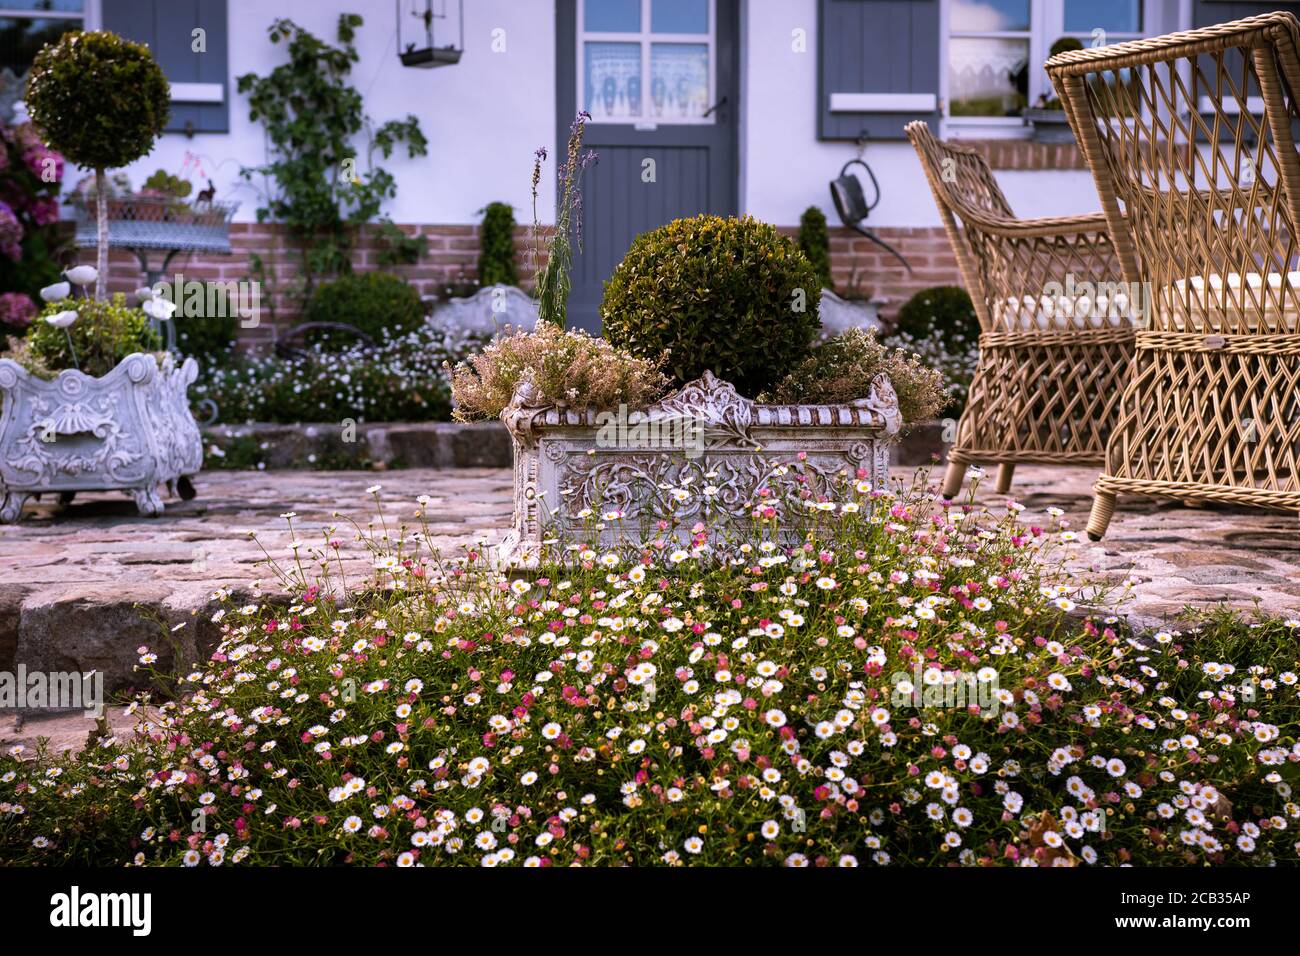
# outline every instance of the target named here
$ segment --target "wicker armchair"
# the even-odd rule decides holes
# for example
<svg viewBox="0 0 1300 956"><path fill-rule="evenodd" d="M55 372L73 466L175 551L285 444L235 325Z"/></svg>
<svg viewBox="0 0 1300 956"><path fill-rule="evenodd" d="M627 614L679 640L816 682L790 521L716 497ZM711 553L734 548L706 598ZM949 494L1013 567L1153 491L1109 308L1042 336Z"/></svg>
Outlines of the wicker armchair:
<svg viewBox="0 0 1300 956"><path fill-rule="evenodd" d="M919 155L981 325L979 362L959 424L941 492L950 499L959 491L969 464L998 463L997 492L1008 492L1016 463L1102 465L1107 440L1131 361L1134 333L1130 312L1130 290L1121 283L1120 268L1101 213L1076 217L1017 219L983 158L975 150L937 140L923 121L909 124L905 131Z"/></svg>
<svg viewBox="0 0 1300 956"><path fill-rule="evenodd" d="M1166 496L1191 502L1214 501L1300 512L1300 270L1300 242L1300 164L1293 135L1300 112L1300 25L1290 13L1276 13L1178 34L1057 55L1047 66L1094 176L1126 280L1143 283L1150 323L1137 334L1134 367L1109 444L1087 531L1095 541L1105 533L1119 492Z"/></svg>

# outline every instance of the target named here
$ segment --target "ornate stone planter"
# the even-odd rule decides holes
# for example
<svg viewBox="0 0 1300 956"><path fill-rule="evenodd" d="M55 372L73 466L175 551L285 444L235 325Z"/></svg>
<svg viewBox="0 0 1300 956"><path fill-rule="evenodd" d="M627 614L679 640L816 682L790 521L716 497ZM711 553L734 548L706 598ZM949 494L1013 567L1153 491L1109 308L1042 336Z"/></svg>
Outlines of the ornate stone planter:
<svg viewBox="0 0 1300 956"><path fill-rule="evenodd" d="M66 369L51 381L39 380L10 359L0 360L0 522L16 522L27 496L52 492L69 496L83 490L122 490L132 495L141 514L154 517L164 510L157 486L165 482L174 493L178 481L201 470L203 445L185 393L199 371L192 358L177 367L169 354L160 363L151 355L133 353L100 379Z"/></svg>
<svg viewBox="0 0 1300 956"><path fill-rule="evenodd" d="M888 446L902 424L896 394L887 376L878 376L866 398L844 406L763 405L741 397L732 386L708 373L641 413L564 409L539 402L530 382L522 382L501 417L514 442L514 518L512 528L498 550L498 561L509 568L533 568L545 540L573 536L586 540L587 513L621 512L599 535L602 546L639 543L662 534L656 523L670 512L687 526L701 520L710 526L751 521L750 513L761 489L771 489L775 499L792 490L796 477L782 472L801 452L807 456L798 469L822 490L841 474L862 471L875 488L887 483ZM713 495L694 493L685 502L667 501L672 489L688 487L700 492L708 485L717 489Z"/></svg>

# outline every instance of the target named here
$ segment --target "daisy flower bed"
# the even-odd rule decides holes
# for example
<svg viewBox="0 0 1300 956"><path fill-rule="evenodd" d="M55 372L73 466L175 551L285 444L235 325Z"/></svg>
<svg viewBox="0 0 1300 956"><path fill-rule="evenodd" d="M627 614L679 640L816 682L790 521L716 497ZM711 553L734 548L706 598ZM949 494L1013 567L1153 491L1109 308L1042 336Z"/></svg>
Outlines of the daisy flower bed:
<svg viewBox="0 0 1300 956"><path fill-rule="evenodd" d="M1214 616L1181 633L1127 634L1112 616L1082 617L1083 607L1117 597L1067 578L1055 553L1059 518L1029 525L1013 503L1002 513L937 500L920 486L884 493L848 476L826 501L806 491L757 508L752 529L727 537L664 520L664 537L643 551L598 551L563 541L526 580L492 571L479 550L448 558L427 548L421 500L403 525L342 523L269 563L265 598L218 612L225 638L209 660L138 703L137 734L101 737L77 756L25 751L0 755L0 859L9 864L524 866L615 865L741 866L1176 865L1296 863L1299 849L1296 622ZM342 581L339 555L353 546L373 553L373 579ZM618 514L593 515L592 537ZM141 648L142 679L154 656Z"/></svg>

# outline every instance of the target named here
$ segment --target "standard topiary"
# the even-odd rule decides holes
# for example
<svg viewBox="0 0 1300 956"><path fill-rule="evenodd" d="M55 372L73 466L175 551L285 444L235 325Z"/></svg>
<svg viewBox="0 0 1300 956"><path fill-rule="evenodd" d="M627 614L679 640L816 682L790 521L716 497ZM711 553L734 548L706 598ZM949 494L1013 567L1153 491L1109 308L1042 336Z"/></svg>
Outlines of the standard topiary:
<svg viewBox="0 0 1300 956"><path fill-rule="evenodd" d="M71 31L38 52L30 72L24 99L34 123L42 132L45 142L72 162L95 170L97 189L98 244L96 298L103 299L106 290L108 249L107 199L104 181L105 169L124 167L150 152L157 137L164 131L170 112L171 95L169 82L147 46L132 42L107 31Z"/></svg>
<svg viewBox="0 0 1300 956"><path fill-rule="evenodd" d="M484 218L480 228L480 257L478 263L478 276L481 286L519 284L515 258L514 237L515 221L513 209L508 203L492 202L484 209Z"/></svg>
<svg viewBox="0 0 1300 956"><path fill-rule="evenodd" d="M976 346L980 331L977 315L969 295L964 289L954 286L939 286L922 290L911 297L900 310L896 320L895 331L909 336L919 342L937 337L941 339L950 351L969 351Z"/></svg>
<svg viewBox="0 0 1300 956"><path fill-rule="evenodd" d="M749 217L728 219L703 215L679 220L638 236L606 285L601 311L605 337L614 345L646 360L664 359L663 369L680 384L710 371L751 397L773 384L807 356L819 327L821 284L815 270L793 241L779 234L775 227Z"/></svg>
<svg viewBox="0 0 1300 956"><path fill-rule="evenodd" d="M418 291L402 278L389 273L373 271L342 276L318 289L313 296L307 310L307 320L313 322L343 323L354 327L379 342L385 338L401 336L418 328L424 319L424 309Z"/></svg>
<svg viewBox="0 0 1300 956"><path fill-rule="evenodd" d="M818 206L809 206L801 216L798 243L799 247L817 272L822 284L822 288L832 288L831 263L829 249L829 238L826 216Z"/></svg>

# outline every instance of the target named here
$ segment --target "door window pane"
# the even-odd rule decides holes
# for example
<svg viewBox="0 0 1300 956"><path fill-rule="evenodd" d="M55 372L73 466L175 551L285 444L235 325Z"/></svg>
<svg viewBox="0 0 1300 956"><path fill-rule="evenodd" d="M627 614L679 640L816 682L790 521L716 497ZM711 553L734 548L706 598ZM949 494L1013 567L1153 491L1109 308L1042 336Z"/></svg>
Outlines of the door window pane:
<svg viewBox="0 0 1300 956"><path fill-rule="evenodd" d="M992 38L953 38L949 43L950 71L950 114L954 116L998 117L1019 115L1026 105L1028 89L1028 41Z"/></svg>
<svg viewBox="0 0 1300 956"><path fill-rule="evenodd" d="M700 117L709 107L709 64L708 45L702 44L654 43L651 48L651 112L656 117L675 119Z"/></svg>
<svg viewBox="0 0 1300 956"><path fill-rule="evenodd" d="M1028 31L1030 27L1030 0L954 0L950 14L950 32L987 32Z"/></svg>
<svg viewBox="0 0 1300 956"><path fill-rule="evenodd" d="M657 33L707 34L709 29L708 18L708 0L652 0L651 17L651 31Z"/></svg>
<svg viewBox="0 0 1300 956"><path fill-rule="evenodd" d="M585 94L585 108L595 121L612 120L641 116L641 46L637 43L586 42L584 46Z"/></svg>
<svg viewBox="0 0 1300 956"><path fill-rule="evenodd" d="M1064 28L1069 33L1089 33L1098 28L1108 32L1125 33L1136 33L1141 31L1141 0L1064 0Z"/></svg>
<svg viewBox="0 0 1300 956"><path fill-rule="evenodd" d="M640 17L641 7L640 0L585 0L583 29L588 32L617 32L636 33L641 31Z"/></svg>

